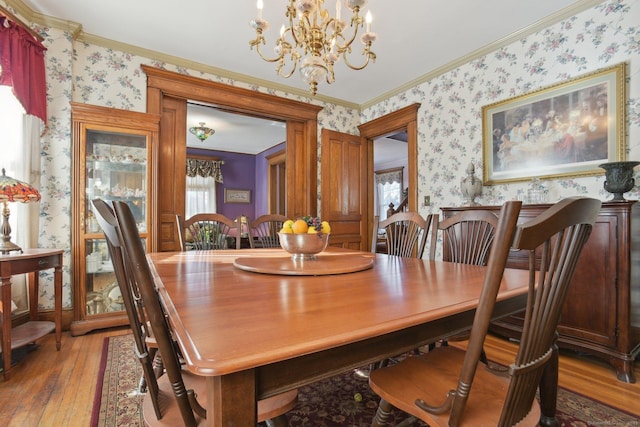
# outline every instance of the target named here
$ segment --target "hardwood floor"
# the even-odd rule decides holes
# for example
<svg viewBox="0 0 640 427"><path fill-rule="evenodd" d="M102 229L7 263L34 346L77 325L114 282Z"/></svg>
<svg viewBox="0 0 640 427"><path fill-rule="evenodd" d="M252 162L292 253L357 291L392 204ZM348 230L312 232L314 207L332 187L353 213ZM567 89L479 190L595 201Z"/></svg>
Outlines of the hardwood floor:
<svg viewBox="0 0 640 427"><path fill-rule="evenodd" d="M39 347L12 369L10 380L0 381L0 424L13 427L50 426L89 426L104 337L129 333L127 328L121 328L92 333L78 337L71 337L68 333L64 334L60 352L55 352L55 337L51 334L39 341ZM640 418L640 382L633 384L622 383L616 379L614 371L606 364L590 357L578 356L568 351L561 354L559 377L561 386L636 415ZM490 359L500 363L507 363L513 356L516 346L504 339L489 336L484 347ZM636 363L635 374L640 381L640 363Z"/></svg>

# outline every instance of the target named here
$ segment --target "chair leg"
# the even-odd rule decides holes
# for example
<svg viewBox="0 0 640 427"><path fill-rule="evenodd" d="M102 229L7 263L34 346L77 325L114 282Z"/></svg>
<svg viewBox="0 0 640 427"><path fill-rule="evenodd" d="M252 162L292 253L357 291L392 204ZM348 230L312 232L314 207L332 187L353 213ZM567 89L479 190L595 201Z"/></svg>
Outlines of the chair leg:
<svg viewBox="0 0 640 427"><path fill-rule="evenodd" d="M156 377L157 378L161 377L164 373L164 365L161 357L158 351L154 349L153 364L153 370Z"/></svg>
<svg viewBox="0 0 640 427"><path fill-rule="evenodd" d="M147 389L147 385L145 377L142 375L139 381L138 390L140 394L142 394L146 393Z"/></svg>
<svg viewBox="0 0 640 427"><path fill-rule="evenodd" d="M479 358L480 362L481 362L486 365L490 365L489 364L484 348L483 347Z"/></svg>
<svg viewBox="0 0 640 427"><path fill-rule="evenodd" d="M272 419L266 420L265 419L265 424L269 427L286 427L288 426L288 422L287 417L283 414Z"/></svg>
<svg viewBox="0 0 640 427"><path fill-rule="evenodd" d="M374 418L372 422L371 427L383 427L388 425L390 421L391 413L393 406L389 403L383 399L381 399L377 410Z"/></svg>

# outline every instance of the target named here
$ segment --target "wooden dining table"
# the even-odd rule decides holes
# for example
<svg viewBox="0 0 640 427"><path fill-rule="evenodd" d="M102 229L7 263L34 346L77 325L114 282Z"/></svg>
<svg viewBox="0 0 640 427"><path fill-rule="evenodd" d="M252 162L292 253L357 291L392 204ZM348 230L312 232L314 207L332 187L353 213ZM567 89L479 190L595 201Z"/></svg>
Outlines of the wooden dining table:
<svg viewBox="0 0 640 427"><path fill-rule="evenodd" d="M256 424L256 404L257 400L308 384L379 360L406 352L468 328L472 323L486 267L391 256L329 247L314 260L293 261L289 254L279 249L257 249L213 251L164 252L148 254L159 292L188 369L207 378L207 424L213 426L247 426ZM494 312L496 318L522 310L526 299L527 270L506 269ZM543 407L545 425L553 425L555 413L555 394L551 393Z"/></svg>

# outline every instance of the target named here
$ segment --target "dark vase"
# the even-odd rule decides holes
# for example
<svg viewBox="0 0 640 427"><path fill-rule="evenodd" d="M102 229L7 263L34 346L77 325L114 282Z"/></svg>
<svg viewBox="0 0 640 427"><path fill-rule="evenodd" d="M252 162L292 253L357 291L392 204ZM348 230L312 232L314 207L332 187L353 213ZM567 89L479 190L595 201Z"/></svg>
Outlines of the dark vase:
<svg viewBox="0 0 640 427"><path fill-rule="evenodd" d="M605 176L604 189L614 195L613 201L625 201L623 194L629 191L634 187L635 183L633 176L635 166L640 165L640 161L623 161L619 162L610 162L599 165L599 167L605 170Z"/></svg>

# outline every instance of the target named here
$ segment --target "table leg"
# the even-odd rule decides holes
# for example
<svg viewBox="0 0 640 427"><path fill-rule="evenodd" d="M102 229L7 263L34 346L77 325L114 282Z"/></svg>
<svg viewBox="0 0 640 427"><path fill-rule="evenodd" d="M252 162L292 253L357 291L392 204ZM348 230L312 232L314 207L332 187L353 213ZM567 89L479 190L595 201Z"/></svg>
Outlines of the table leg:
<svg viewBox="0 0 640 427"><path fill-rule="evenodd" d="M554 343L551 357L545 368L541 379L539 388L540 392L540 405L541 409L540 426L545 427L557 427L559 424L556 418L556 410L558 383L558 364L559 360L558 355L558 346Z"/></svg>
<svg viewBox="0 0 640 427"><path fill-rule="evenodd" d="M62 323L62 255L60 255L60 259L58 267L55 268L54 273L54 300L55 298L54 307L55 334L56 336L56 349L59 351L61 347Z"/></svg>
<svg viewBox="0 0 640 427"><path fill-rule="evenodd" d="M11 302L11 282L10 277L2 277L1 282L2 323L1 338L3 358L3 375L6 381L9 377L9 371L11 368Z"/></svg>
<svg viewBox="0 0 640 427"><path fill-rule="evenodd" d="M30 315L29 319L32 321L38 321L38 301L39 279L39 272L36 271L28 273L28 281L29 303L29 311Z"/></svg>
<svg viewBox="0 0 640 427"><path fill-rule="evenodd" d="M206 377L207 385L207 424L211 427L218 427L234 425L241 426L253 426L257 424L256 378L255 375L255 370L247 370L222 376L210 377Z"/></svg>

